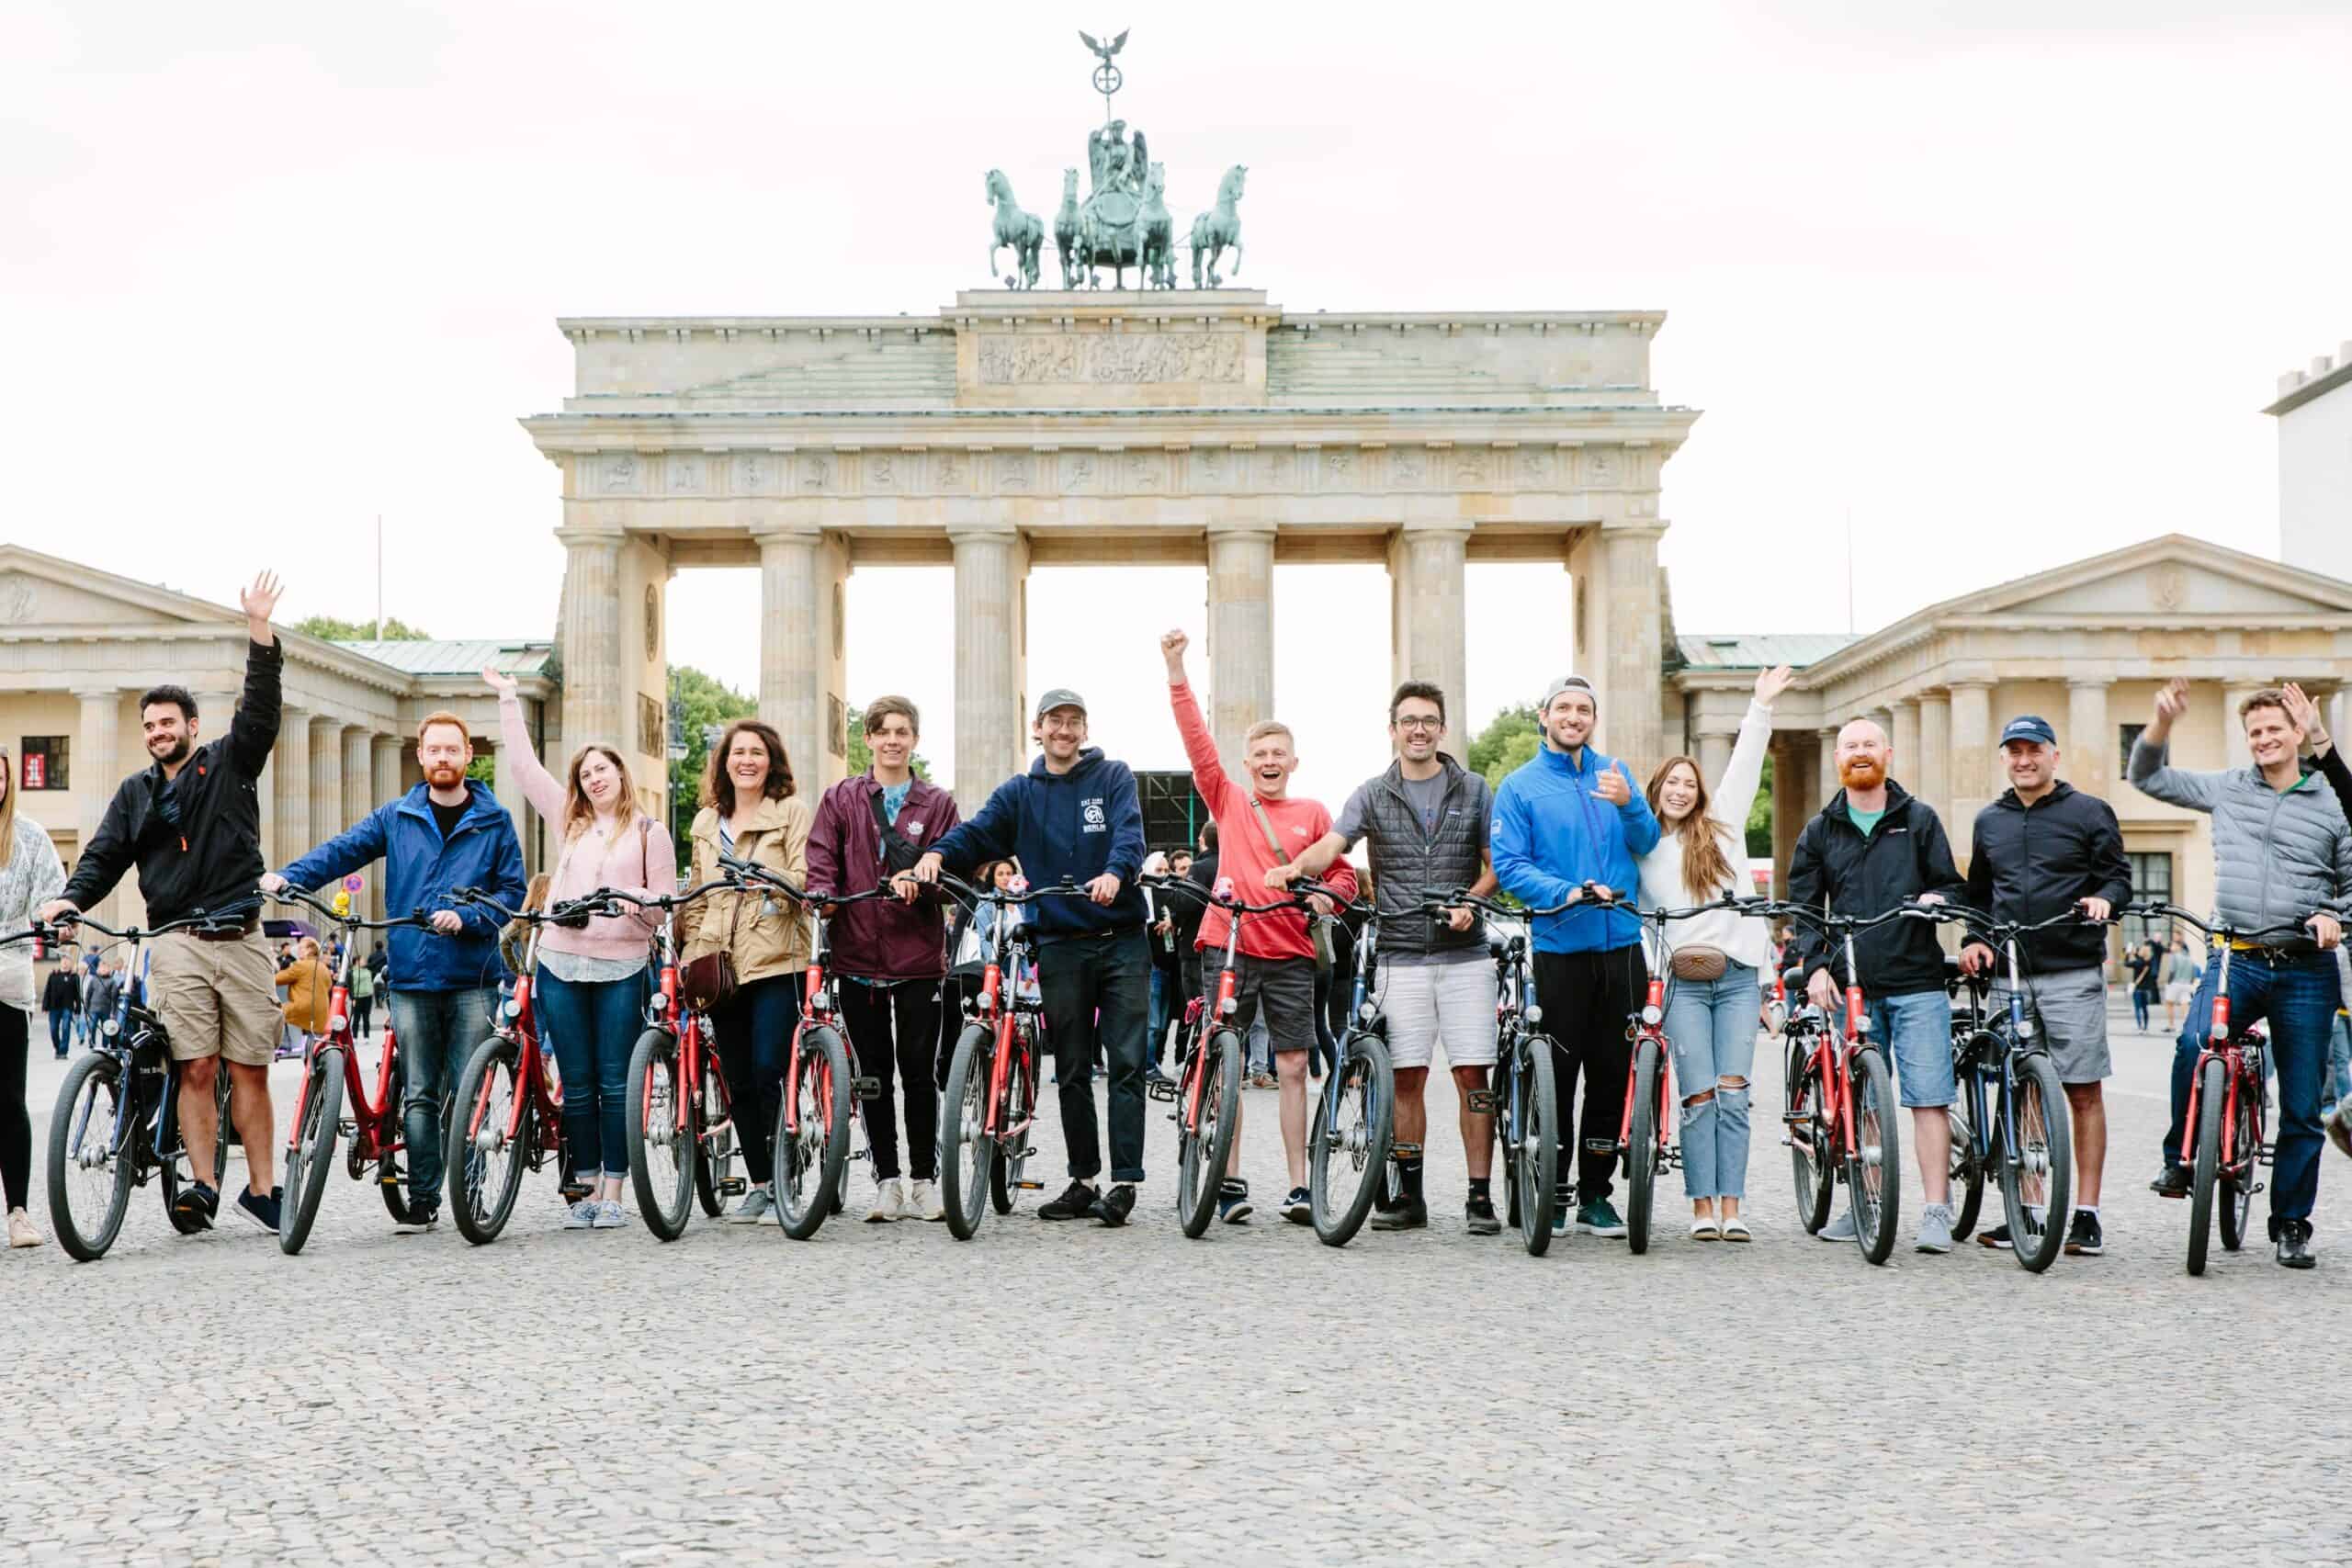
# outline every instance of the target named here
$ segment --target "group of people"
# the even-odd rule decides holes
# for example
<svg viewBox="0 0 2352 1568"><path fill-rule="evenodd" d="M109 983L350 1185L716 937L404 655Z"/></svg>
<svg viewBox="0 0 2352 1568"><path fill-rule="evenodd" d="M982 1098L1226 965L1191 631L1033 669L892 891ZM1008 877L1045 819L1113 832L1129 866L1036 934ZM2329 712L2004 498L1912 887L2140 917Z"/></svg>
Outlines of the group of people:
<svg viewBox="0 0 2352 1568"><path fill-rule="evenodd" d="M1947 1110L1955 1097L1942 948L1927 923L1895 920L1860 935L1850 978L1840 949L1802 921L1777 938L1761 918L1727 907L1673 922L1650 944L1635 910L1714 904L1747 892L1744 834L1788 668L1763 671L1721 777L1675 755L1637 789L1630 764L1597 749L1598 694L1572 674L1544 694L1538 753L1493 788L1447 750L1447 693L1421 680L1399 684L1387 705L1392 762L1332 813L1289 788L1300 761L1292 730L1272 719L1250 727L1235 773L1220 754L1187 678L1185 633L1161 637L1172 718L1212 819L1202 855L1148 859L1134 773L1090 744L1087 704L1071 689L1047 691L1031 721L1039 755L963 820L951 795L912 773L921 716L910 700L886 696L859 716L873 765L806 803L775 729L739 718L718 739L689 838L691 884L722 879L721 857L761 864L821 898L888 886L899 897L836 908L829 947L856 1069L882 1085L865 1112L877 1191L868 1220L936 1219L941 1039L956 1006L939 874L1082 886L1030 907L1069 1178L1040 1218L1125 1224L1146 1175L1145 1094L1185 998L1202 995L1235 915L1145 880L1147 870L1237 887L1244 903L1311 878L1307 897L1241 920L1231 1027L1269 1039L1288 1179L1282 1214L1306 1224L1307 1067L1324 1042L1340 908L1360 891L1350 854L1362 845L1379 929L1378 1007L1395 1068L1393 1177L1373 1224L1391 1231L1428 1226L1426 1081L1441 1050L1458 1085L1469 1232L1497 1233L1487 1079L1497 1057L1498 975L1473 898L1505 893L1530 907L1534 998L1559 1053L1555 1118L1565 1160L1555 1226L1609 1238L1627 1230L1611 1198L1634 1015L1663 964L1692 1237L1745 1243L1751 1072L1768 976L1782 962L1810 1004L1826 1009L1857 980L1909 1109L1924 1196L1917 1247L1951 1247ZM277 737L281 656L269 626L279 585L266 573L243 596L250 638L243 701L217 739L183 687L157 686L141 703L150 765L120 784L69 882L46 836L0 793L0 928L72 919L135 866L151 923L204 920L154 941L147 983L182 1069L179 1112L191 1175L176 1207L198 1227L217 1215L213 1077L224 1058L249 1180L233 1211L272 1231L280 1218L266 1067L304 976L274 964L254 895L317 887L382 860L387 907L433 912L391 931L384 981L402 1054L412 1231L435 1225L442 1177L441 1100L490 1026L503 975L498 915L449 896L469 886L505 905L565 903L605 888L654 899L680 887L677 846L639 802L623 753L592 739L558 777L537 758L511 677L485 670L524 796L555 829L555 866L527 891L513 817L468 773L473 740L456 714L427 715L415 738L422 783L278 871L263 864L256 786ZM1948 900L2007 922L2082 916L2024 940L2020 985L2071 1100L2079 1193L2066 1249L2099 1253L2107 1037L2104 924L2130 899L2130 876L2114 811L2063 782L2052 727L2021 715L2000 736L2010 789L1976 817L1965 878L1935 811L1894 782L1890 740L1867 718L1838 731L1834 759L1842 788L1797 835L1789 900L1844 916ZM2165 743L2187 697L2174 682L2132 751L2130 780L2154 797L2215 816L2218 919L2245 930L2294 923L2304 938L2245 944L2231 973L2235 1017L2269 1020L2281 1104L2271 1230L2279 1263L2307 1268L2324 1068L2342 997L2335 955L2352 901L2352 776L2302 692L2259 692L2241 708L2254 766L2202 774L2169 768ZM648 945L663 914L638 907L546 930L537 946L537 1006L558 1059L579 1230L623 1224L625 1072L653 980ZM773 1130L813 933L802 904L739 884L678 909L681 968L702 976L750 1188L729 1219L769 1218ZM23 945L0 950L0 1154L14 1245L40 1240L25 1215L24 1021L35 999ZM2177 1197L2188 1076L2218 965L2193 979L2167 955L2140 955L2133 970L2197 987L2179 1043L2160 1193ZM1228 1224L1254 1213L1237 1140L1216 1205ZM1972 974L1998 968L1986 934L1971 930L1959 961ZM1108 1067L1107 1174L1091 1077Z"/></svg>

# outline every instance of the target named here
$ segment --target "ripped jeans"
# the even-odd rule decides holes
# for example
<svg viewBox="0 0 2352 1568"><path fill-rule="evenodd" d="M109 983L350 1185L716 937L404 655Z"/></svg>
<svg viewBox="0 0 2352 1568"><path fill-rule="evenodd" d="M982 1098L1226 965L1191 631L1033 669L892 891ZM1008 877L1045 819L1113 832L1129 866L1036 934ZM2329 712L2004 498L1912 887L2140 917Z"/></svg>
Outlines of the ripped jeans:
<svg viewBox="0 0 2352 1568"><path fill-rule="evenodd" d="M1673 1056L1674 1090L1680 1105L1679 1140L1687 1194L1692 1199L1743 1198L1750 1143L1750 1075L1759 1027L1759 985L1757 969L1735 962L1713 982L1670 980L1664 1024ZM1743 1080L1737 1089L1724 1087L1724 1078ZM1689 1101L1700 1094L1711 1096L1693 1104Z"/></svg>

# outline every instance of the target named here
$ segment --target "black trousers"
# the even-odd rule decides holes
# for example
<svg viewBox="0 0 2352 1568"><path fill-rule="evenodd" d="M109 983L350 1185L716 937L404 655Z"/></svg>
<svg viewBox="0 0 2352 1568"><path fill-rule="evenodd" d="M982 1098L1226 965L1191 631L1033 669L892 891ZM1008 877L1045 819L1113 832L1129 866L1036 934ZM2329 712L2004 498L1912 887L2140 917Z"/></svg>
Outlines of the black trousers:
<svg viewBox="0 0 2352 1568"><path fill-rule="evenodd" d="M865 1122L877 1182L901 1176L893 1067L904 1082L908 1157L915 1181L936 1179L938 1094L934 1075L940 1024L939 981L926 979L876 985L843 976L836 986L857 1073L879 1078L880 1098L865 1102Z"/></svg>
<svg viewBox="0 0 2352 1568"><path fill-rule="evenodd" d="M0 1003L0 1190L5 1190L6 1207L10 1210L26 1206L29 1170L31 1134L26 1097L29 1033L28 1014L15 1007Z"/></svg>
<svg viewBox="0 0 2352 1568"><path fill-rule="evenodd" d="M741 985L731 998L708 1014L734 1119L737 1148L741 1152L745 1176L752 1186L765 1186L773 1178L774 1133L781 1108L784 1075L800 1011L801 972L795 970Z"/></svg>
<svg viewBox="0 0 2352 1568"><path fill-rule="evenodd" d="M1532 959L1537 999L1543 1010L1542 1030L1561 1048L1555 1057L1558 1139L1565 1168L1567 1151L1574 1150L1578 1202L1589 1202L1611 1196L1616 1158L1614 1144L1623 1118L1630 1056L1627 1025L1642 1003L1648 981L1645 959L1638 943L1606 952L1565 953L1535 952ZM1581 1120L1571 1111L1579 1076L1583 1084Z"/></svg>

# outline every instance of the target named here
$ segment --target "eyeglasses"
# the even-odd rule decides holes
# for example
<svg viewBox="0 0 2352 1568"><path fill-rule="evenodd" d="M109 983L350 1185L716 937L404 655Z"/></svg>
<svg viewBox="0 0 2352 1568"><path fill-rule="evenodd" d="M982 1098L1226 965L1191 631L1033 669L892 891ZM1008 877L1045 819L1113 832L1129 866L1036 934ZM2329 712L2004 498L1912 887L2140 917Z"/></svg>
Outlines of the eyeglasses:
<svg viewBox="0 0 2352 1568"><path fill-rule="evenodd" d="M1443 728L1443 720L1440 717L1411 716L1398 718L1392 721L1399 730L1437 732Z"/></svg>

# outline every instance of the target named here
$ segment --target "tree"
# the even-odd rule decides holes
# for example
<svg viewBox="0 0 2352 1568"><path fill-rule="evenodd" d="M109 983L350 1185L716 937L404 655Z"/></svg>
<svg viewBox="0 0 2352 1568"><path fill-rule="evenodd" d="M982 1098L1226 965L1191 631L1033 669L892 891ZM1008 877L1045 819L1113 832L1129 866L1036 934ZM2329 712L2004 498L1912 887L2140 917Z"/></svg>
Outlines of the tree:
<svg viewBox="0 0 2352 1568"><path fill-rule="evenodd" d="M314 615L293 624L290 629L296 633L329 641L357 641L379 640L374 621L348 621L329 615ZM433 640L430 633L391 616L383 621L381 641L419 641Z"/></svg>
<svg viewBox="0 0 2352 1568"><path fill-rule="evenodd" d="M1747 852L1750 857L1770 862L1773 855L1773 791L1774 760L1769 750L1763 761L1759 786L1747 815L1745 835Z"/></svg>
<svg viewBox="0 0 2352 1568"><path fill-rule="evenodd" d="M870 767L872 760L860 720L865 709L862 705L851 704L848 708L847 772L852 777L864 773ZM928 761L918 751L910 757L911 771L916 777L929 781L932 776Z"/></svg>
<svg viewBox="0 0 2352 1568"><path fill-rule="evenodd" d="M1533 758L1541 744L1540 728L1533 705L1523 705L1501 710L1471 743L1464 763L1470 770L1483 774L1491 786L1498 786L1503 777Z"/></svg>
<svg viewBox="0 0 2352 1568"><path fill-rule="evenodd" d="M756 716L756 699L729 688L716 678L694 667L673 665L668 669L668 696L674 738L684 745L685 759L669 763L672 806L672 832L682 859L686 855L688 833L708 763L711 729L733 719Z"/></svg>

